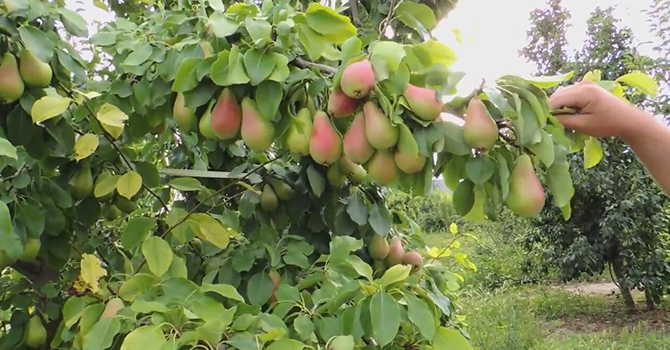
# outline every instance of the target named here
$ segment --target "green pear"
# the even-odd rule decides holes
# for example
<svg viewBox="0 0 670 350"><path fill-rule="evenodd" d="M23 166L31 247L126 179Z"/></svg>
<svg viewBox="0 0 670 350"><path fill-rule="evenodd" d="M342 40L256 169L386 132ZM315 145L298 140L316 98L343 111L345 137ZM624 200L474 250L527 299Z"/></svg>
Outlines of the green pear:
<svg viewBox="0 0 670 350"><path fill-rule="evenodd" d="M364 104L363 111L364 109L366 127L365 127L367 139L373 147L379 150L385 150L390 148L397 144L399 133L398 128L392 125L391 121L374 102L369 101Z"/></svg>
<svg viewBox="0 0 670 350"><path fill-rule="evenodd" d="M28 49L24 49L20 54L19 63L19 67L20 75L26 86L34 88L43 88L49 86L53 75L52 69L49 64L42 61L33 55Z"/></svg>
<svg viewBox="0 0 670 350"><path fill-rule="evenodd" d="M378 234L373 234L370 242L368 246L368 250L370 257L376 260L382 260L386 258L389 253L390 249L389 245L385 238Z"/></svg>
<svg viewBox="0 0 670 350"><path fill-rule="evenodd" d="M114 198L114 206L122 212L127 214L131 213L137 209L137 203L124 197L119 195Z"/></svg>
<svg viewBox="0 0 670 350"><path fill-rule="evenodd" d="M342 153L342 137L332 124L330 119L326 113L322 111L318 111L315 115L313 128L310 143L310 154L317 163L325 165L330 165L335 163L340 157Z"/></svg>
<svg viewBox="0 0 670 350"><path fill-rule="evenodd" d="M397 178L397 167L395 163L393 155L389 151L383 150L378 150L373 156L367 165L370 176L382 185L385 186L389 185Z"/></svg>
<svg viewBox="0 0 670 350"><path fill-rule="evenodd" d="M470 100L463 127L463 138L465 142L469 147L478 149L487 150L491 148L494 145L498 138L498 128L483 102L476 98Z"/></svg>
<svg viewBox="0 0 670 350"><path fill-rule="evenodd" d="M340 171L340 167L338 166L330 166L327 171L327 179L330 184L335 187L343 187L346 181L346 176Z"/></svg>
<svg viewBox="0 0 670 350"><path fill-rule="evenodd" d="M419 153L417 142L410 130L404 123L399 126L400 133L398 143L398 147L394 155L395 162L398 168L405 173L410 174L416 173L422 170L426 162L427 158Z"/></svg>
<svg viewBox="0 0 670 350"><path fill-rule="evenodd" d="M182 92L178 92L173 107L173 118L182 132L187 133L195 129L197 120L195 114L195 109L186 107L185 102L185 98Z"/></svg>
<svg viewBox="0 0 670 350"><path fill-rule="evenodd" d="M292 120L288 130L287 130L285 142L290 152L302 156L309 155L309 144L313 128L312 113L308 108L302 108Z"/></svg>
<svg viewBox="0 0 670 350"><path fill-rule="evenodd" d="M241 105L242 109L242 115L241 136L247 146L252 150L258 152L263 152L269 149L273 142L275 130L273 124L262 116L257 107L256 102L249 97L245 97L242 101Z"/></svg>
<svg viewBox="0 0 670 350"><path fill-rule="evenodd" d="M35 259L38 255L41 247L41 240L36 238L28 238L24 243L24 249L22 254L19 260L26 261L31 261Z"/></svg>
<svg viewBox="0 0 670 350"><path fill-rule="evenodd" d="M278 204L278 199L273 189L269 184L265 184L262 192L260 198L260 204L262 209L267 212L273 212L277 210Z"/></svg>
<svg viewBox="0 0 670 350"><path fill-rule="evenodd" d="M358 112L355 117L344 137L343 145L343 149L345 157L358 164L364 164L371 158L375 151L374 149L367 139L366 130L365 116L363 112Z"/></svg>
<svg viewBox="0 0 670 350"><path fill-rule="evenodd" d="M47 332L42 322L41 318L37 315L33 315L29 320L24 331L24 335L23 340L26 346L32 348L37 349L41 348L46 345L47 337Z"/></svg>
<svg viewBox="0 0 670 350"><path fill-rule="evenodd" d="M25 89L24 83L20 75L16 59L11 53L6 52L3 57L2 63L0 65L0 102L5 103L11 103L17 100L22 96Z"/></svg>
<svg viewBox="0 0 670 350"><path fill-rule="evenodd" d="M362 183L365 179L367 175L366 170L360 164L356 164L351 161L345 157L341 157L338 161L338 166L341 173L349 176L353 183Z"/></svg>
<svg viewBox="0 0 670 350"><path fill-rule="evenodd" d="M279 179L271 178L270 183L274 191L278 198L282 200L287 201L293 198L295 192L292 187L285 182Z"/></svg>
<svg viewBox="0 0 670 350"><path fill-rule="evenodd" d="M532 217L538 214L544 206L546 198L545 192L536 174L531 158L526 154L522 154L517 159L513 170L509 179L509 193L506 200L509 208L516 214L523 217Z"/></svg>
<svg viewBox="0 0 670 350"><path fill-rule="evenodd" d="M88 166L83 166L80 170L75 173L69 182L72 197L77 200L83 199L91 195L93 191L93 187L94 183L90 167Z"/></svg>
<svg viewBox="0 0 670 350"><path fill-rule="evenodd" d="M213 106L216 101L212 100L209 104L204 114L200 119L198 127L201 135L207 139L217 139L217 138L212 129L212 114L211 114Z"/></svg>

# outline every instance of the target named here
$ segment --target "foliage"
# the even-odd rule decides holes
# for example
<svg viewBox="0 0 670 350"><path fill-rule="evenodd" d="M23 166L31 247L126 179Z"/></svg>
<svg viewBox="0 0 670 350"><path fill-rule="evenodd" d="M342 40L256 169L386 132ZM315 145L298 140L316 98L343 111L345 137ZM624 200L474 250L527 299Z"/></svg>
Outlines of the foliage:
<svg viewBox="0 0 670 350"><path fill-rule="evenodd" d="M533 62L537 65L538 71L544 74L555 74L569 71L566 66L568 61L567 52L566 54L567 41L565 29L567 25L567 21L571 18L570 12L561 6L561 0L549 0L547 3L548 8L538 8L533 10L530 15L531 27L527 32L529 41L524 48L520 50L520 54L529 61Z"/></svg>
<svg viewBox="0 0 670 350"><path fill-rule="evenodd" d="M448 231L451 224L454 223L461 227L467 227L468 222L458 215L453 207L451 194L446 192L438 191L431 191L428 195L419 197L414 197L407 193L395 191L389 194L386 198L388 207L394 211L403 213L420 227L422 231L429 233L440 233Z"/></svg>

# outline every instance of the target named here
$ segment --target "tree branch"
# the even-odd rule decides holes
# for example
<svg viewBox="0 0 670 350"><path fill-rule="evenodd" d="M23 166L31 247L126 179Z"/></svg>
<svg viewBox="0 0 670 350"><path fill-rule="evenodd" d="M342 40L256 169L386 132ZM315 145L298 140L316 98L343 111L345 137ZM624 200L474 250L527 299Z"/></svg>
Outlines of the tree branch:
<svg viewBox="0 0 670 350"><path fill-rule="evenodd" d="M443 112L451 114L456 116L462 119L465 117L460 111L461 109L465 107L468 102L473 98L477 97L482 92L486 81L482 78L480 85L476 88L469 94L463 98L462 102L458 104L453 106L449 106L445 105L443 109Z"/></svg>
<svg viewBox="0 0 670 350"><path fill-rule="evenodd" d="M357 26L361 26L360 16L358 6L358 0L349 0L349 3L350 9L354 24Z"/></svg>
<svg viewBox="0 0 670 350"><path fill-rule="evenodd" d="M323 73L327 74L328 75L334 75L337 71L337 69L329 66L327 65L311 62L303 59L299 57L296 57L293 61L293 62L297 67L304 68L316 68Z"/></svg>
<svg viewBox="0 0 670 350"><path fill-rule="evenodd" d="M380 31L380 37L383 37L390 23L392 15L394 11L396 1L394 0L390 0L390 4L388 13L386 18L383 22L383 27Z"/></svg>

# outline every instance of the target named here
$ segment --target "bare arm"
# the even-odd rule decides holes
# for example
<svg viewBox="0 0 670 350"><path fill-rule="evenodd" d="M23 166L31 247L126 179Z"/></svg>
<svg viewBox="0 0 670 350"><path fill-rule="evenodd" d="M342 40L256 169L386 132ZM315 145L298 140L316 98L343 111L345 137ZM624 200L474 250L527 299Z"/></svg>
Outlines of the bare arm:
<svg viewBox="0 0 670 350"><path fill-rule="evenodd" d="M666 193L670 195L670 129L655 120L651 115L627 102L616 97L607 91L590 82L582 82L567 88L561 89L551 96L550 103L552 108L572 107L578 110L577 115L558 115L557 117L566 127L588 135L600 137L615 136L621 137L623 141L630 145L632 149Z"/></svg>

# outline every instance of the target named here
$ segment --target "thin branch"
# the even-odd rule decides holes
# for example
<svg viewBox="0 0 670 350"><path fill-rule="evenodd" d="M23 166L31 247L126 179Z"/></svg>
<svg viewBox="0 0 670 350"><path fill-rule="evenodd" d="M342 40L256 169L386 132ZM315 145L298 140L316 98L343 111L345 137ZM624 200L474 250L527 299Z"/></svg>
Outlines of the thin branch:
<svg viewBox="0 0 670 350"><path fill-rule="evenodd" d="M295 65L301 68L316 68L323 73L327 74L328 75L334 75L337 71L337 69L329 66L327 65L311 62L303 59L299 57L296 57L293 62Z"/></svg>
<svg viewBox="0 0 670 350"><path fill-rule="evenodd" d="M395 8L395 0L390 0L390 4L388 13L386 18L383 23L385 24L380 32L380 37L383 36L391 22L391 18Z"/></svg>
<svg viewBox="0 0 670 350"><path fill-rule="evenodd" d="M351 12L352 17L355 25L360 26L361 24L359 11L358 6L358 0L349 0L349 4Z"/></svg>
<svg viewBox="0 0 670 350"><path fill-rule="evenodd" d="M464 97L462 103L455 106L448 107L445 105L443 112L451 114L463 119L466 117L458 111L461 109L473 98L477 97L482 92L486 82L485 79L482 78L480 85L471 92L471 93Z"/></svg>

